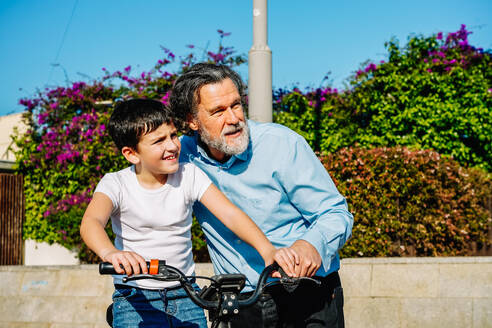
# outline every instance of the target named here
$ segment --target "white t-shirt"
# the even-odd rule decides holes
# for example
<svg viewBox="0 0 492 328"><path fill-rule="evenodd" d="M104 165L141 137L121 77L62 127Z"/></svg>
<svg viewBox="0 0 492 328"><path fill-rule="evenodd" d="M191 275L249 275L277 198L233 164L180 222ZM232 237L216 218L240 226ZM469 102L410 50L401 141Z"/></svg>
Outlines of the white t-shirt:
<svg viewBox="0 0 492 328"><path fill-rule="evenodd" d="M195 201L200 200L203 194L211 183L207 175L193 164L189 163L182 163L176 173L168 175L166 184L157 189L147 189L141 186L137 180L134 165L120 171L104 175L95 190L108 196L114 205L111 215L112 228L116 236L115 241L115 247L120 250L136 252L146 260L156 259L165 260L167 264L177 268L187 275L193 275L195 267L193 259L191 237L192 213L192 206ZM148 279L144 279L126 283L131 285L149 289L156 289L174 286L180 284L176 282L164 282ZM113 275L114 283L122 284L122 275Z"/></svg>

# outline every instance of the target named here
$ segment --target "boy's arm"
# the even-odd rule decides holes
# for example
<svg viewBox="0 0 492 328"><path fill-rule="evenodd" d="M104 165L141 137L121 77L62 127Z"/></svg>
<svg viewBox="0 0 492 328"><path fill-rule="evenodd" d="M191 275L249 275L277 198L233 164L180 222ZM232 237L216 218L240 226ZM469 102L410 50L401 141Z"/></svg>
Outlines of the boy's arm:
<svg viewBox="0 0 492 328"><path fill-rule="evenodd" d="M103 261L107 261L112 263L117 273L138 274L141 267L142 273L147 273L147 266L145 260L138 254L131 252L126 252L116 249L106 233L105 228L110 216L113 206L111 199L103 193L97 191L94 195L85 212L81 223L80 232L82 238L88 247L98 255ZM121 264L124 268L124 271L120 266Z"/></svg>
<svg viewBox="0 0 492 328"><path fill-rule="evenodd" d="M255 248L260 254L264 260L266 265L271 264L274 260L281 266L288 275L294 275L294 263L299 261L296 253L289 249L282 249L277 251L275 248L256 224L242 211L229 200L215 185L211 184L201 197L200 202L228 228L244 241Z"/></svg>

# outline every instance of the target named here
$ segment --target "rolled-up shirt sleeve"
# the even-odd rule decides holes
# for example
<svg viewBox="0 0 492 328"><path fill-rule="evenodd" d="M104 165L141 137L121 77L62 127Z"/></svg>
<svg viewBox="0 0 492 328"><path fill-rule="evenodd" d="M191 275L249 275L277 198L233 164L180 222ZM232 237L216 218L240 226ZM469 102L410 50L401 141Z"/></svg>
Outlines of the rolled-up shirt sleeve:
<svg viewBox="0 0 492 328"><path fill-rule="evenodd" d="M297 136L293 145L289 146L292 150L286 155L285 164L279 172L279 179L292 204L296 207L308 227L300 239L304 240L312 244L319 253L322 259L324 269L328 270L332 258L336 256L337 252L345 243L351 235L353 223L353 216L348 210L346 199L338 191L330 176L320 161L307 143L301 136Z"/></svg>

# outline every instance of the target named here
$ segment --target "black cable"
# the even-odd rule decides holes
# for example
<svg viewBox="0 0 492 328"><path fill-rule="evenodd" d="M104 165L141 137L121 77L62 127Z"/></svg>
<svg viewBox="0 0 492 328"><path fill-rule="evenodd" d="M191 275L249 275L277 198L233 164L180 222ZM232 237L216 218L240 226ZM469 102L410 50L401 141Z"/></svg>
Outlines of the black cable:
<svg viewBox="0 0 492 328"><path fill-rule="evenodd" d="M59 65L59 63L57 63L62 48L64 44L69 27L71 23L77 6L79 0L75 0L75 1L71 14L70 18L67 24L59 47L57 53L53 62L51 65L52 65L47 83L49 83L55 66Z"/></svg>

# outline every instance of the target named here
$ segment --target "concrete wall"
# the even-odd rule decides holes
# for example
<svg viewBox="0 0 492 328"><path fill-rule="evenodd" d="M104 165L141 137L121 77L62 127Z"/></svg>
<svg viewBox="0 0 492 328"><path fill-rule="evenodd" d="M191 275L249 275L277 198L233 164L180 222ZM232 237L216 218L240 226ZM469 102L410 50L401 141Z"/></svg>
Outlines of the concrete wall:
<svg viewBox="0 0 492 328"><path fill-rule="evenodd" d="M492 327L492 257L462 257L458 258L387 258L347 259L343 260L341 274L345 297L346 326L350 328L357 327L447 327L467 327L471 328Z"/></svg>
<svg viewBox="0 0 492 328"><path fill-rule="evenodd" d="M347 328L368 327L441 327L449 328L458 327L492 327L492 257L471 257L467 258L391 258L347 259L342 260L341 277L345 295L345 315ZM98 276L96 265L79 265L75 266L0 266L0 328L9 327L38 327L42 328L89 327L106 327L104 315L106 307L111 301L112 286L110 277ZM211 264L197 264L197 274L209 276L212 272Z"/></svg>

